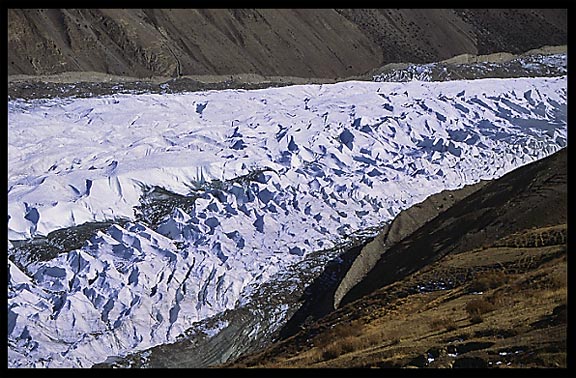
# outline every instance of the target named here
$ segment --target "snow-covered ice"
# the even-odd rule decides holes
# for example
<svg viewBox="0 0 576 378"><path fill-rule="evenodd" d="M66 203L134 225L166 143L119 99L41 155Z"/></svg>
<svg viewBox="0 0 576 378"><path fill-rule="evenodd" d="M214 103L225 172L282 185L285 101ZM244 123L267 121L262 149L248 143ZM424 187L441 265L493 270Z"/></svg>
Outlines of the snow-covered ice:
<svg viewBox="0 0 576 378"><path fill-rule="evenodd" d="M116 220L106 231L99 231L81 247L21 269L9 260L8 342L10 367L41 367L90 366L112 355L122 355L174 340L195 322L231 308L247 299L252 289L313 251L331 248L359 231L384 224L401 211L434 193L501 176L513 169L556 152L567 145L567 81L566 76L550 78L485 79L472 81L387 83L351 81L327 85L305 85L255 90L232 90L171 94L118 95L78 99L16 100L8 102L8 239L24 240L83 223ZM163 203L159 218L152 222L148 216L156 211L153 203Z"/></svg>

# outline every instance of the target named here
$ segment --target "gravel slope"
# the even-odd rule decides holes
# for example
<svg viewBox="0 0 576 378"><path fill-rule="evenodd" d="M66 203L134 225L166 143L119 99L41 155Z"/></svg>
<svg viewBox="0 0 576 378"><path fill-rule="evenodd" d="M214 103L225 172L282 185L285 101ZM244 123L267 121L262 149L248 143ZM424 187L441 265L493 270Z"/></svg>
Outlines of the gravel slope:
<svg viewBox="0 0 576 378"><path fill-rule="evenodd" d="M95 72L143 78L157 76L256 74L268 76L285 76L337 78L363 74L386 63L403 62L424 63L447 59L460 54L487 54L501 51L519 53L546 45L566 44L567 37L567 9L470 9L466 10L436 9L185 9L8 9L8 74L43 75L70 71Z"/></svg>

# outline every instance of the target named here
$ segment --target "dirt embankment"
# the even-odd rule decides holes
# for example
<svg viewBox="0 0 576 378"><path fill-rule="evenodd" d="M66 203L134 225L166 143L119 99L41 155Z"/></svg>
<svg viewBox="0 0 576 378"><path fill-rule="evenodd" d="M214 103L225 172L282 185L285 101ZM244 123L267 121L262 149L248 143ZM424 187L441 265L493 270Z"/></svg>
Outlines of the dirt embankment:
<svg viewBox="0 0 576 378"><path fill-rule="evenodd" d="M419 228L433 219L466 197L483 187L488 182L482 181L477 184L468 186L458 190L444 191L431 196L422 202L411 207L399 213L394 219L375 239L364 246L337 288L334 297L334 308L338 308L342 300L351 289L365 279L371 270L375 267L382 256L394 246L413 233Z"/></svg>

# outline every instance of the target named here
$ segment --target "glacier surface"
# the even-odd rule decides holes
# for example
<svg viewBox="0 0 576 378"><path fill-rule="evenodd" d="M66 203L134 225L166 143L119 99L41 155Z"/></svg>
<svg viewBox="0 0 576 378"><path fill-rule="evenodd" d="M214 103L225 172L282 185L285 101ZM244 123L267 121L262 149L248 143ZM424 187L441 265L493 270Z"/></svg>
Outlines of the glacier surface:
<svg viewBox="0 0 576 378"><path fill-rule="evenodd" d="M20 242L44 238L56 231L92 222L111 222L83 242L82 246L24 264L8 260L8 362L10 367L88 367L115 355L123 355L173 341L194 323L247 302L256 288L314 251L327 250L368 229L377 229L404 209L437 192L499 177L517 167L552 154L567 145L567 77L394 83L349 81L335 84L293 86L255 90L232 90L169 94L112 95L103 97L8 101L8 256Z"/></svg>

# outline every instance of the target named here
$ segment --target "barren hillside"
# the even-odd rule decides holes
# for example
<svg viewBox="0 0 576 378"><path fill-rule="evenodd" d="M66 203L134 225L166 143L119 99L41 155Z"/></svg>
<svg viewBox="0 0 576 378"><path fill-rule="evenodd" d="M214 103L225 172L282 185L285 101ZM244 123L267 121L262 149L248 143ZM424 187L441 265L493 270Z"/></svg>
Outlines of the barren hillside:
<svg viewBox="0 0 576 378"><path fill-rule="evenodd" d="M500 51L521 52L546 45L567 44L567 10L522 10L382 9L360 9L344 10L322 9L93 9L9 9L8 14L8 75L22 74L37 75L76 71L92 71L117 75L141 77L158 76L251 74L328 78L332 79L362 74L384 64L394 62L427 62L440 60L464 53L482 54Z"/></svg>

